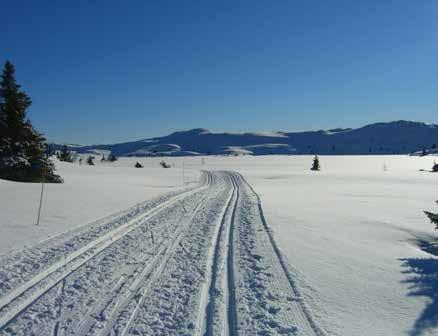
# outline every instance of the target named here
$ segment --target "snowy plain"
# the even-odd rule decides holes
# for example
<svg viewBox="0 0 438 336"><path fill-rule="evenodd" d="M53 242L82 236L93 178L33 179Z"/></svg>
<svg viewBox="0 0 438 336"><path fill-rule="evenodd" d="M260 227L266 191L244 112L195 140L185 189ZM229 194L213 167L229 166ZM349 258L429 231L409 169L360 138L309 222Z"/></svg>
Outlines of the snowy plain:
<svg viewBox="0 0 438 336"><path fill-rule="evenodd" d="M57 169L66 181L63 185L47 185L40 227L35 227L35 222L40 186L0 181L0 252L5 254L105 216L161 194L183 187L183 162L185 181L192 185L200 178L199 170L232 170L240 172L260 196L266 219L281 250L287 259L306 306L321 329L328 335L436 335L438 331L438 303L437 299L438 277L437 258L420 248L422 242L433 240L436 234L422 211L435 210L437 195L436 181L437 175L419 169L431 169L434 157L382 156L321 156L322 172L310 172L312 156L215 157L165 158L175 166L170 169L159 168L159 158L122 158L114 163L99 163L95 167L57 162ZM132 168L136 160L145 165L143 169Z"/></svg>
<svg viewBox="0 0 438 336"><path fill-rule="evenodd" d="M0 180L1 217L0 240L0 255L31 245L39 241L120 211L157 196L183 187L182 173L181 169L162 169L159 165L161 159L153 158L147 160L147 169L135 169L134 165L137 160L126 158L121 158L113 163L101 163L97 155L94 166L74 164L55 161L57 172L65 179L63 184L45 184L40 226L36 225L41 188L41 184L21 183ZM199 178L199 171L186 171L186 183L191 184L196 183ZM176 160L172 158L166 161L172 163Z"/></svg>
<svg viewBox="0 0 438 336"><path fill-rule="evenodd" d="M387 156L321 156L322 172L309 171L311 156L289 157L273 156L263 158L247 157L236 159L207 160L213 166L222 166L240 171L260 194L268 221L280 246L292 265L302 277L302 288L310 302L314 301L315 307L311 310L317 313L332 335L438 335L438 313L436 295L438 284L438 260L418 247L419 241L429 241L436 237L433 226L425 217L421 210L436 210L437 188L437 175L419 170L430 169L434 161L433 157Z"/></svg>

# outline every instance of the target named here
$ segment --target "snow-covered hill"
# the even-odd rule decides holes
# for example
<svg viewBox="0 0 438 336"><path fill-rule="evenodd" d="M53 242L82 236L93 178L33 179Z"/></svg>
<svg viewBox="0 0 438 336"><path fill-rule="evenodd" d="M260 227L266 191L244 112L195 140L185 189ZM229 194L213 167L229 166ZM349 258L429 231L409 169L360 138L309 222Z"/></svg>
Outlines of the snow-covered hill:
<svg viewBox="0 0 438 336"><path fill-rule="evenodd" d="M357 129L335 129L303 132L235 133L217 133L201 128L185 131L175 132L166 136L115 144L104 145L76 146L72 149L81 152L92 152L96 150L109 150L118 156L183 156L206 155L243 155L298 154L405 154L431 148L433 144L438 144L438 125L401 120L392 122L371 124Z"/></svg>

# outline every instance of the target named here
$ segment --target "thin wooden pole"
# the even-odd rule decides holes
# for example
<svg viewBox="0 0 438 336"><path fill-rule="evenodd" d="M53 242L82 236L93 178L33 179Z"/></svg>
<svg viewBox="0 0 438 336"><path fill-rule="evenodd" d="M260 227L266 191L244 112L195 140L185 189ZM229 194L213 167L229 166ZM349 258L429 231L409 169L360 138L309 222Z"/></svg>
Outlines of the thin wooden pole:
<svg viewBox="0 0 438 336"><path fill-rule="evenodd" d="M183 158L182 165L182 173L183 181L183 185L185 185L185 165L184 160Z"/></svg>
<svg viewBox="0 0 438 336"><path fill-rule="evenodd" d="M43 197L44 189L44 178L43 178L41 190L39 206L37 221L36 225L39 225L40 219L41 210L42 206Z"/></svg>

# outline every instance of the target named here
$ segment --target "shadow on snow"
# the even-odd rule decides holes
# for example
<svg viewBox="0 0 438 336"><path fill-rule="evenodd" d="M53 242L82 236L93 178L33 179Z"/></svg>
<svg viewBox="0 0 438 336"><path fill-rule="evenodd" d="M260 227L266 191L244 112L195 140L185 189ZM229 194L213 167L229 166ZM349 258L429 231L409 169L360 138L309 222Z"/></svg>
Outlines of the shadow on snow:
<svg viewBox="0 0 438 336"><path fill-rule="evenodd" d="M415 322L412 328L409 332L409 335L414 336L419 336L438 327L438 259L432 258L409 258L405 259L401 259L403 268L402 273L408 275L408 278L401 282L409 285L409 292L407 295L412 297L419 296L427 297L429 300L425 308ZM416 242L420 248L433 255L438 255L438 247L437 243L430 243L426 241L420 240Z"/></svg>

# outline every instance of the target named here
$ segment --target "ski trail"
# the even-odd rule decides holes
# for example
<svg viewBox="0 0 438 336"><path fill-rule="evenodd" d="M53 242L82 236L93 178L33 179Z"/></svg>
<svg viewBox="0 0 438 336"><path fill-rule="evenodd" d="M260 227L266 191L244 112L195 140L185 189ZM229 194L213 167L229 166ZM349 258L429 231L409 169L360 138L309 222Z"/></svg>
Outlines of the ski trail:
<svg viewBox="0 0 438 336"><path fill-rule="evenodd" d="M124 309L129 302L134 298L134 294L136 294L141 286L145 286L145 281L150 282L157 278L176 247L179 244L181 235L183 235L188 225L190 225L193 219L201 208L204 206L210 195L211 194L207 193L192 212L189 219L185 221L179 230L175 234L173 238L164 246L158 250L153 258L144 265L142 266L144 269L131 286L124 292L119 295L128 295L124 298L116 302L114 307L107 318L108 321L103 328L98 334L103 336L109 334L111 329L114 329L114 319L120 311ZM137 311L142 301L140 298L135 309L132 313L128 323L125 327L122 336L128 330L131 322L135 317ZM148 284L141 295L142 297L146 296L150 286ZM77 335L85 335L87 332L80 331Z"/></svg>
<svg viewBox="0 0 438 336"><path fill-rule="evenodd" d="M164 210L168 207L180 201L209 187L211 181L209 176L206 184L195 189L184 192L158 205L154 208L111 231L72 253L65 258L53 264L48 268L6 295L0 298L0 330L4 329L6 325L24 310L39 298L71 274L80 267L91 260L103 251L122 238L138 227L142 225L158 213Z"/></svg>
<svg viewBox="0 0 438 336"><path fill-rule="evenodd" d="M59 332L61 323L62 309L62 303L59 305L59 308L57 314L58 317L53 329L52 335L55 336L59 336ZM64 294L65 288L65 279L64 279L61 284L58 293L58 300L62 302L63 296L66 294Z"/></svg>
<svg viewBox="0 0 438 336"><path fill-rule="evenodd" d="M149 291L153 282L158 279L167 264L169 260L173 255L178 245L180 245L181 239L186 232L188 226L192 223L193 219L197 214L200 209L204 206L207 199L208 199L208 194L198 205L195 209L190 219L179 231L166 249L166 250L161 261L157 266L154 272L150 276L150 278L147 284L141 293L133 312L131 313L126 325L120 334L122 336L124 336L128 333L132 323L137 315L140 308L143 303L145 298Z"/></svg>
<svg viewBox="0 0 438 336"><path fill-rule="evenodd" d="M0 335L19 334L84 336L177 335L213 336L268 335L323 336L328 335L318 324L307 305L297 283L296 277L280 250L268 225L258 194L239 173L228 171L203 172L204 183L198 187L170 197L110 230L103 231L92 239L85 236L85 242L65 257L49 265L43 271L17 286L0 298Z"/></svg>
<svg viewBox="0 0 438 336"><path fill-rule="evenodd" d="M322 336L327 334L318 326L309 310L305 304L302 296L295 282L293 273L290 271L286 260L278 246L270 229L263 211L261 200L259 196L252 187L241 174L237 173L236 174L239 180L243 182L253 196L255 197L258 215L260 219L263 228L263 232L268 238L269 243L273 253L273 263L277 263L280 267L282 274L286 279L289 286L295 296L293 300L290 300L289 308L292 314L291 315L298 329L293 333L301 335L309 335ZM279 273L273 280L274 288L275 286L280 292L285 285L281 283Z"/></svg>
<svg viewBox="0 0 438 336"><path fill-rule="evenodd" d="M213 335L214 314L216 309L215 300L218 292L217 285L220 263L223 252L223 244L224 234L229 235L227 232L230 225L229 222L229 216L230 208L236 204L235 199L236 188L233 182L233 187L221 217L220 225L217 225L214 234L214 238L208 254L208 261L207 268L208 272L206 276L207 280L204 284L201 294L199 309L199 317L197 321L197 335L201 335L203 332L206 335ZM224 328L228 329L228 322Z"/></svg>
<svg viewBox="0 0 438 336"><path fill-rule="evenodd" d="M234 205L232 210L230 222L228 232L228 247L226 259L227 261L227 270L226 274L227 282L227 315L228 335L233 336L237 335L237 321L236 302L236 298L234 282L234 223L236 219L236 210L238 206L239 202L240 194L240 187L233 175L230 175L236 195Z"/></svg>
<svg viewBox="0 0 438 336"><path fill-rule="evenodd" d="M210 279L211 257L214 251L213 245L226 205L231 193L229 179L223 172L213 172L219 182L212 189L212 196L208 201L193 218L191 224L185 229L172 253L166 253L165 267L158 270L160 274L155 278L148 282L148 291L141 298L141 302L136 302L135 314L121 315L117 322L120 330L127 334L156 335L170 335L174 334L187 335L200 335L203 320L199 318L208 295L208 283ZM129 328L123 327L128 319ZM115 334L119 335L124 333L117 332Z"/></svg>

